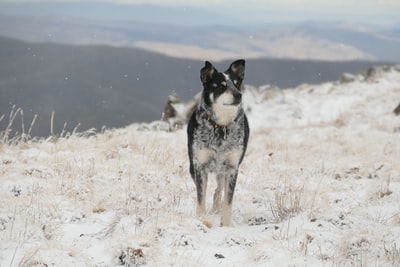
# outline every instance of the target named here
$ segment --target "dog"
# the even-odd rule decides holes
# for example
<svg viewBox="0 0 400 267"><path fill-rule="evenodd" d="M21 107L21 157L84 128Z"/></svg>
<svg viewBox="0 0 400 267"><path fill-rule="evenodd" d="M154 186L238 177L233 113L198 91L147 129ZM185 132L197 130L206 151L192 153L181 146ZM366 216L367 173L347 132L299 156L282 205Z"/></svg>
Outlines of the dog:
<svg viewBox="0 0 400 267"><path fill-rule="evenodd" d="M195 183L197 194L197 202L196 215L201 219L205 219L206 210L205 203L208 173L216 173L217 187L214 194L212 212L217 213L221 211L221 195L224 190L222 209L221 226L232 226L232 202L238 174L238 170L246 151L250 131L248 121L242 105L242 84L245 72L245 60L241 59L233 62L225 72L219 72L208 60L200 72L200 77L203 87L200 103L190 118L187 128L188 144L188 152L190 164L190 174Z"/></svg>

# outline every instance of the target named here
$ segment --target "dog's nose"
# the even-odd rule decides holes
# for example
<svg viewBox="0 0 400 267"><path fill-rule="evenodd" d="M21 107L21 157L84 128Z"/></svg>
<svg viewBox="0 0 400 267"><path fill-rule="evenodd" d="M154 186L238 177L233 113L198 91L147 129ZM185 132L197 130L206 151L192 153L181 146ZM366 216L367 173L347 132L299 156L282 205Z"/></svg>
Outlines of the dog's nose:
<svg viewBox="0 0 400 267"><path fill-rule="evenodd" d="M233 96L234 100L235 103L239 103L241 101L242 95L240 92L233 92Z"/></svg>

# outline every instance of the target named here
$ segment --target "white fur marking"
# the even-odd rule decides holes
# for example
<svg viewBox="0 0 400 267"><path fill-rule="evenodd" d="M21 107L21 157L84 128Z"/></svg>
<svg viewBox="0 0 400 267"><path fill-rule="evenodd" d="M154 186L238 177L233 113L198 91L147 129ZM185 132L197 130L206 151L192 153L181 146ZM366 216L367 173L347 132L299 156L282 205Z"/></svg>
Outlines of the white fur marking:
<svg viewBox="0 0 400 267"><path fill-rule="evenodd" d="M233 95L229 93L225 93L221 95L217 98L217 99L213 105L213 110L216 118L216 122L221 125L225 126L231 123L235 118L239 109L239 105L231 105L234 100Z"/></svg>
<svg viewBox="0 0 400 267"><path fill-rule="evenodd" d="M232 227L232 206L224 202L223 205L223 209L221 221L221 225L227 227Z"/></svg>
<svg viewBox="0 0 400 267"><path fill-rule="evenodd" d="M242 155L242 150L238 149L234 149L228 152L227 151L227 155L229 160L232 165L237 166L239 163L240 159Z"/></svg>
<svg viewBox="0 0 400 267"><path fill-rule="evenodd" d="M221 208L221 194L223 189L224 183L224 177L218 177L217 175L217 187L215 190L213 200L213 204L212 213L216 213L220 212Z"/></svg>
<svg viewBox="0 0 400 267"><path fill-rule="evenodd" d="M200 165L201 164L207 163L214 155L216 153L209 149L200 149L202 150L195 151L195 159L196 157Z"/></svg>

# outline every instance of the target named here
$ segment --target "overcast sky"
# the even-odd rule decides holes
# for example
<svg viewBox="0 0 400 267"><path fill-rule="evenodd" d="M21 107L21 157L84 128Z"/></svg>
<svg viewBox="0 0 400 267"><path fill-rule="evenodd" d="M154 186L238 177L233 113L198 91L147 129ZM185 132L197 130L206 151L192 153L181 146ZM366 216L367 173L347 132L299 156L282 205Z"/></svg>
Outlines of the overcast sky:
<svg viewBox="0 0 400 267"><path fill-rule="evenodd" d="M301 21L310 21L317 20L358 22L389 25L400 24L400 0L296 0L192 0L82 0L78 1L52 0L47 0L47 2L100 2L126 4L155 4L167 6L186 7L199 7L229 16L240 18L249 22L265 22L276 21L280 22ZM0 2L46 2L46 0L0 0Z"/></svg>

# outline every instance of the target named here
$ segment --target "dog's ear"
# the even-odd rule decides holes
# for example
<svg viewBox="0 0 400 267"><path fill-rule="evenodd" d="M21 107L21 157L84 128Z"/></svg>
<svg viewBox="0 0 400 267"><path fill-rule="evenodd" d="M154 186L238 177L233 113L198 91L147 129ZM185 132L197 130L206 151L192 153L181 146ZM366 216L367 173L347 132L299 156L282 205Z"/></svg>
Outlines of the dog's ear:
<svg viewBox="0 0 400 267"><path fill-rule="evenodd" d="M205 84L211 80L215 72L216 71L214 67L210 62L206 61L205 64L205 66L201 69L200 74L200 78L203 84Z"/></svg>
<svg viewBox="0 0 400 267"><path fill-rule="evenodd" d="M243 81L245 73L245 61L244 59L241 59L234 61L230 66L227 71L228 73L230 72L237 76L241 81Z"/></svg>

